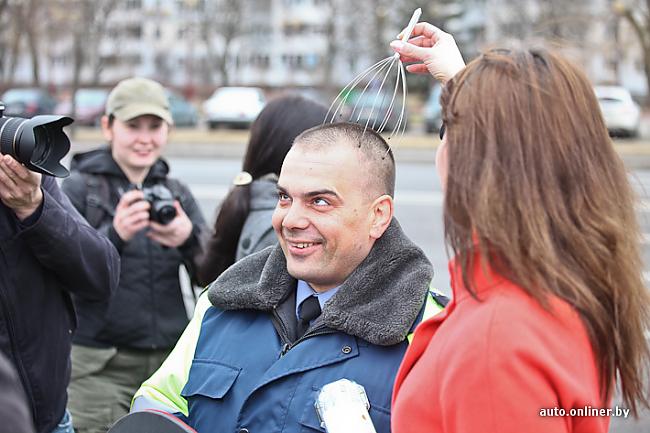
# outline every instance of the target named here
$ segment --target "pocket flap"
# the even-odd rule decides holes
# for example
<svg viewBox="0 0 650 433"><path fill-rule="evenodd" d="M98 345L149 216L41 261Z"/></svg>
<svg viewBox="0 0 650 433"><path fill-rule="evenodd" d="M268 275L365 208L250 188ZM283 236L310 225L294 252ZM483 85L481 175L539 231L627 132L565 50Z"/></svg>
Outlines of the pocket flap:
<svg viewBox="0 0 650 433"><path fill-rule="evenodd" d="M241 369L220 363L215 361L195 359L192 363L189 374L188 381L182 390L181 395L186 398L197 395L203 396L215 399L223 398L232 386L237 378Z"/></svg>

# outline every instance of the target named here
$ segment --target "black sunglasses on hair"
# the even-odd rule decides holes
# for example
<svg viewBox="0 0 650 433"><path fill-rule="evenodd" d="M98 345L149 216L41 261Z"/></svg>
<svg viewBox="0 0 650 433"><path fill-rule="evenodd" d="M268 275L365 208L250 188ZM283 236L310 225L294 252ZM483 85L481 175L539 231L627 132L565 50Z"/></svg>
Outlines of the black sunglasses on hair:
<svg viewBox="0 0 650 433"><path fill-rule="evenodd" d="M439 134L440 140L442 140L445 134L446 130L446 125L443 121L439 130Z"/></svg>

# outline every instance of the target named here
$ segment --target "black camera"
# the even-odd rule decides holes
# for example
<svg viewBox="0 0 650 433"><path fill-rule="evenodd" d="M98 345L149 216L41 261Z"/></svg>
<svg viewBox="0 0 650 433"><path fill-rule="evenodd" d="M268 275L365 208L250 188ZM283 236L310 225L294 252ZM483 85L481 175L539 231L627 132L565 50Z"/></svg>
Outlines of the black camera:
<svg viewBox="0 0 650 433"><path fill-rule="evenodd" d="M72 123L73 119L65 116L45 115L36 116L30 119L4 116L5 105L0 101L0 154L8 154L31 170L37 172L57 177L68 177L69 171L59 161L67 154L70 148L70 142L62 128Z"/></svg>
<svg viewBox="0 0 650 433"><path fill-rule="evenodd" d="M164 225L168 224L176 217L177 213L174 203L175 199L171 191L164 184L157 184L150 187L143 187L144 199L150 203L150 220Z"/></svg>

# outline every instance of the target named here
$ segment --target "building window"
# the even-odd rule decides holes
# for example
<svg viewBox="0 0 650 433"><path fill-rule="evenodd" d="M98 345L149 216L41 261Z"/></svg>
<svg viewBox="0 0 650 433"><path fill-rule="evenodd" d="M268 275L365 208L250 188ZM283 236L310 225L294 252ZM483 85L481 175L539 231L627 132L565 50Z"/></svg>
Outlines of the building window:
<svg viewBox="0 0 650 433"><path fill-rule="evenodd" d="M316 54L308 54L304 56L304 64L306 69L314 69L318 67L319 61L319 56Z"/></svg>
<svg viewBox="0 0 650 433"><path fill-rule="evenodd" d="M249 60L249 64L253 67L260 69L268 69L270 62L269 56L264 54L254 54L250 56Z"/></svg>
<svg viewBox="0 0 650 433"><path fill-rule="evenodd" d="M140 39L142 36L142 27L139 25L130 25L124 28L126 36L131 37L129 38Z"/></svg>
<svg viewBox="0 0 650 433"><path fill-rule="evenodd" d="M68 57L65 55L58 55L60 56L55 56L53 59L53 64L58 65L64 66L68 64Z"/></svg>

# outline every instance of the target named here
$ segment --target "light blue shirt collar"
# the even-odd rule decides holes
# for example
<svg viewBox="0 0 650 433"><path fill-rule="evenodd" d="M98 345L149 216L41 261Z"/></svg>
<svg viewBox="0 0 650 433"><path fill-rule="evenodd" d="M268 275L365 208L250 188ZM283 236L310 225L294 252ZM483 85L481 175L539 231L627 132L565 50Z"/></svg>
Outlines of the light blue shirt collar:
<svg viewBox="0 0 650 433"><path fill-rule="evenodd" d="M304 300L310 296L315 295L317 298L322 311L326 302L339 290L340 286L330 289L325 292L319 293L312 289L310 285L306 282L302 280L298 280L296 292L296 306L295 310L296 314L296 318L299 319L299 307Z"/></svg>

